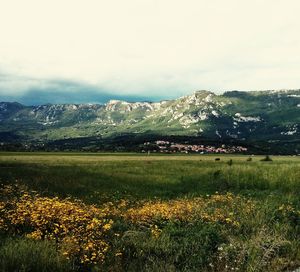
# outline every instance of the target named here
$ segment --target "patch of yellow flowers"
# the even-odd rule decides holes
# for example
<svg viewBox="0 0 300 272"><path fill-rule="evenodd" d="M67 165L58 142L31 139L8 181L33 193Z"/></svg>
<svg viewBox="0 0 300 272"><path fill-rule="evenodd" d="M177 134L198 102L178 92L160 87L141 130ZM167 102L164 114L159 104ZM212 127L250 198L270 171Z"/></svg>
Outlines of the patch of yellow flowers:
<svg viewBox="0 0 300 272"><path fill-rule="evenodd" d="M108 234L113 224L112 220L105 219L107 215L100 209L92 205L87 205L79 201L72 201L69 199L62 200L56 197L52 198L25 193L19 198L10 200L10 201L0 203L0 210L1 218L0 227L5 230L15 234L25 235L30 238L35 239L45 239L55 241L58 248L67 259L71 258L77 261L79 265L84 265L102 263L109 248Z"/></svg>
<svg viewBox="0 0 300 272"><path fill-rule="evenodd" d="M211 196L192 198L186 198L167 201L149 201L144 203L139 207L129 209L124 216L127 219L135 223L147 225L150 225L154 223L161 224L167 221L181 222L185 222L185 223L198 221L200 220L204 222L219 223L226 224L232 226L239 226L239 223L237 214L242 209L251 211L254 206L252 202L248 202L238 196L234 196L232 193L222 194L217 193Z"/></svg>
<svg viewBox="0 0 300 272"><path fill-rule="evenodd" d="M153 201L144 201L132 204L125 200L121 200L117 203L108 202L100 207L86 204L80 201L67 198L63 199L56 197L43 197L35 193L30 193L17 187L17 194L9 185L2 190L2 195L10 196L0 203L0 229L13 234L24 235L31 239L46 240L51 240L55 242L59 251L68 259L75 261L80 266L86 266L103 263L110 250L114 251L111 245L112 238L121 237L119 233L114 233L111 229L113 225L112 217L122 219L134 225L147 228L154 239L158 238L163 231L163 226L170 222L192 223L200 221L210 223L219 223L231 227L239 227L242 213L249 213L254 211L254 202L230 193L224 194L217 193L203 197L189 198L183 198L166 201L157 200ZM118 252L114 256L122 256L122 252Z"/></svg>

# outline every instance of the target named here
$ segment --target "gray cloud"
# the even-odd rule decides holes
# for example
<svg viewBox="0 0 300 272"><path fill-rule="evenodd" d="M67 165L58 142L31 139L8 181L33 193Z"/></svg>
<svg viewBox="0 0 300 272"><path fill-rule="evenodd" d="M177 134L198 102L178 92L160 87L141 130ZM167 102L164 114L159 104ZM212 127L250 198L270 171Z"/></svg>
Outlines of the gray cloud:
<svg viewBox="0 0 300 272"><path fill-rule="evenodd" d="M55 80L36 80L23 77L14 77L10 75L0 74L0 101L8 101L12 102L14 101L22 103L26 105L34 105L50 103L105 103L111 99L116 99L130 101L158 101L166 98L165 96L143 95L125 95L117 92L99 88L99 87L88 84L73 81L57 79Z"/></svg>

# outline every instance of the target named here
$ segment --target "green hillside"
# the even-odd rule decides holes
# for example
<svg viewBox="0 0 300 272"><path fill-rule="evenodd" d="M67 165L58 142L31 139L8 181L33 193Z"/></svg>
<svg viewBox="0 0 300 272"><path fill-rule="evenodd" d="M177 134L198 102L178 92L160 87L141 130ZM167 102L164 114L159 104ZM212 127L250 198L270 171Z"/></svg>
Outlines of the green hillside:
<svg viewBox="0 0 300 272"><path fill-rule="evenodd" d="M5 143L13 140L24 141L42 141L46 142L56 140L84 137L93 137L108 138L126 134L134 134L145 135L152 134L165 136L172 135L195 136L213 140L235 140L247 142L263 141L268 142L293 142L300 139L300 90L283 90L279 91L259 91L245 92L233 91L218 95L208 91L197 91L190 95L173 100L157 102L140 102L130 103L125 101L113 100L104 105L96 104L49 104L38 106L25 106L18 103L0 102L0 141Z"/></svg>

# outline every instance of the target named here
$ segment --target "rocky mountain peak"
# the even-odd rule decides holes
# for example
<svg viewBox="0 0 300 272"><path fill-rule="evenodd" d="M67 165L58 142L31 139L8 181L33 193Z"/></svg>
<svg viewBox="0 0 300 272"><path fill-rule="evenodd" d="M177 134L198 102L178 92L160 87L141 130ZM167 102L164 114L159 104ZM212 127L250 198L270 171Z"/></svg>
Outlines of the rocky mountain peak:
<svg viewBox="0 0 300 272"><path fill-rule="evenodd" d="M16 103L0 103L0 132L18 132L28 138L32 137L52 139L61 139L61 137L78 137L99 135L106 137L116 134L129 133L150 133L164 135L200 135L209 138L226 138L242 140L253 139L264 139L273 140L285 138L291 139L300 139L299 123L300 119L300 90L279 91L274 95L272 91L248 92L233 91L218 95L206 90L198 90L191 94L177 99L157 102L130 102L119 100L111 100L104 105L96 104L52 104L37 106L26 106Z"/></svg>

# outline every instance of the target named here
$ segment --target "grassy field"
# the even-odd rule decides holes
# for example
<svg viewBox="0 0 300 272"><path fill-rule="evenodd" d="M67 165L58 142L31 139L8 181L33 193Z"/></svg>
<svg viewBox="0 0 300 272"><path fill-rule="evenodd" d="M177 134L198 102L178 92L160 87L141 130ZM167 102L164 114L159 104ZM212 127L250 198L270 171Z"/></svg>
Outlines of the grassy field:
<svg viewBox="0 0 300 272"><path fill-rule="evenodd" d="M76 271L80 270L105 271L292 271L300 266L300 157L274 156L271 161L262 161L263 156L219 155L158 155L99 153L0 153L1 209L1 218L0 269L4 271Z"/></svg>

